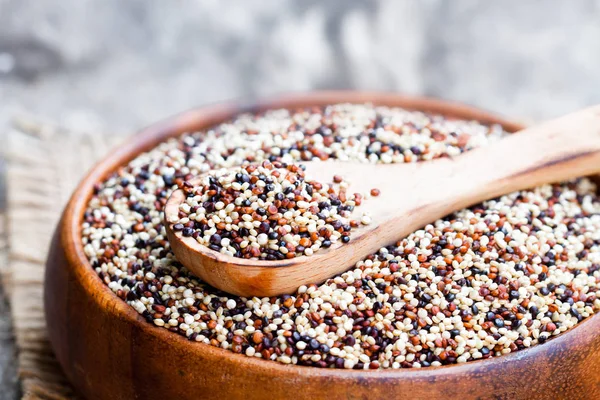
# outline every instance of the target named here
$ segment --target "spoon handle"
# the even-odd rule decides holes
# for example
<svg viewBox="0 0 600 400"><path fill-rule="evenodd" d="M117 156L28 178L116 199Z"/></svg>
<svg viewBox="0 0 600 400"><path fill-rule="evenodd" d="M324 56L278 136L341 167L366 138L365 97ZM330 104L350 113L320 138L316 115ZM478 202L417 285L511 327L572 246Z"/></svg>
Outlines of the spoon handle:
<svg viewBox="0 0 600 400"><path fill-rule="evenodd" d="M449 163L452 165L448 172L455 186L461 187L457 191L459 203L473 203L497 197L504 194L537 186L548 183L563 181L600 172L600 106L595 106L521 131L489 146L469 151Z"/></svg>

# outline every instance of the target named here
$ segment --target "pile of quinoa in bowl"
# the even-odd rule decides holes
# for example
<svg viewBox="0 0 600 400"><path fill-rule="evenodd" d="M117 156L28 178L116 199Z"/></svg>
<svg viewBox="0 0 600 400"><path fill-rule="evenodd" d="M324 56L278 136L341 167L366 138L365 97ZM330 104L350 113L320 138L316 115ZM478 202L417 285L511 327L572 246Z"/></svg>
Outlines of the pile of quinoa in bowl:
<svg viewBox="0 0 600 400"><path fill-rule="evenodd" d="M422 228L323 283L300 287L294 294L268 298L243 298L223 293L201 282L180 264L169 249L161 211L170 193L188 180L210 170L266 161L294 163L316 159L372 163L417 162L457 155L477 147L492 144L506 134L500 127L382 106L340 104L302 110L274 110L255 115L245 114L204 132L189 133L170 139L143 153L96 186L83 220L82 237L85 252L102 282L152 324L197 341L246 355L290 364L351 369L413 368L453 364L498 356L540 344L576 325L600 308L600 204L595 185L587 178L509 194L459 211Z"/></svg>

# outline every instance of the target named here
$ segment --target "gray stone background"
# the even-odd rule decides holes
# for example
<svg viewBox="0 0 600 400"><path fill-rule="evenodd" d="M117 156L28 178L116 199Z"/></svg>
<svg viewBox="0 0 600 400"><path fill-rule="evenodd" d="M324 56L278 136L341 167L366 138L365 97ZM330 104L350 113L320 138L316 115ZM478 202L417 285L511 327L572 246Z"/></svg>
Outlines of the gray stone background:
<svg viewBox="0 0 600 400"><path fill-rule="evenodd" d="M536 120L556 116L600 101L600 1L514 0L495 2L469 0L378 1L340 0L244 0L240 1L194 0L0 0L0 147L11 117L25 113L77 130L127 133L183 109L228 98L261 96L284 91L341 88L373 89L432 96L461 101L525 120ZM19 396L7 306L0 301L0 400ZM3 181L0 177L0 208L3 204Z"/></svg>

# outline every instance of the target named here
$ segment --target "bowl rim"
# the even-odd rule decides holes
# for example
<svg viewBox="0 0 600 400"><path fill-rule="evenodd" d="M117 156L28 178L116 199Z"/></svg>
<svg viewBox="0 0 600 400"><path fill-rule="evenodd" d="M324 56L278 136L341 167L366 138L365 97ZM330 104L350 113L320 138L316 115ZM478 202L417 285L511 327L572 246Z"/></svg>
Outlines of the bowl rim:
<svg viewBox="0 0 600 400"><path fill-rule="evenodd" d="M524 125L468 105L449 101L383 92L345 91L319 91L280 95L261 100L223 102L192 109L162 120L139 131L95 164L78 184L63 212L59 234L64 247L67 264L71 265L74 278L78 280L87 295L104 307L109 307L116 318L126 320L142 332L158 340L169 342L176 346L183 346L193 355L235 364L237 368L250 368L277 373L290 377L297 375L304 377L318 376L345 380L368 379L428 379L457 374L472 374L532 357L543 356L542 352L568 347L569 338L573 336L573 332L580 332L598 318L595 314L574 327L544 343L501 356L436 367L364 370L324 368L296 365L288 365L275 361L251 357L207 344L193 341L148 322L129 305L114 294L95 272L84 251L81 236L83 215L94 190L94 185L142 153L151 149L161 142L190 131L204 130L243 112L256 112L278 108L291 109L340 103L369 103L418 111L427 111L458 119L472 119L488 124L500 124L505 130L512 132L522 129Z"/></svg>

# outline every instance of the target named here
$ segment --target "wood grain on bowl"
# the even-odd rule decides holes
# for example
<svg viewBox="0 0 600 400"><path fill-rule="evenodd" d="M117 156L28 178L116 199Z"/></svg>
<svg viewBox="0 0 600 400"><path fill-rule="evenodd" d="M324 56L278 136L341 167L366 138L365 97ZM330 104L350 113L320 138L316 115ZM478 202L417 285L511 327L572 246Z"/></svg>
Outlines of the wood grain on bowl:
<svg viewBox="0 0 600 400"><path fill-rule="evenodd" d="M365 102L433 112L462 119L474 119L487 123L499 123L508 131L520 130L521 126L470 107L429 99L404 97L391 94L352 92L326 92L301 95L292 95L250 105L230 104L212 106L190 111L145 129L94 167L78 186L66 207L52 242L46 270L45 305L49 336L58 359L70 380L81 395L90 399L186 399L209 398L280 399L292 397L301 399L388 398L423 399L450 398L541 398L600 398L600 316L590 317L568 332L543 344L502 357L437 368L365 371L326 369L286 365L248 357L189 340L147 323L135 310L120 299L100 280L85 256L81 240L81 221L95 184L142 152L148 150L167 138L189 131L201 130L228 119L243 111L256 111L271 108L294 108L344 102Z"/></svg>

